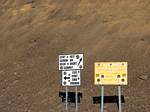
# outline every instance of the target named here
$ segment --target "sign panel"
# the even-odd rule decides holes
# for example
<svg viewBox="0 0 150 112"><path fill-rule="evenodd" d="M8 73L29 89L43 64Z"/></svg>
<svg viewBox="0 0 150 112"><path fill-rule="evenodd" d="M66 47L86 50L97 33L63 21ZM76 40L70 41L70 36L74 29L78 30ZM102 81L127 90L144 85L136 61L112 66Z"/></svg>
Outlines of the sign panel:
<svg viewBox="0 0 150 112"><path fill-rule="evenodd" d="M80 70L72 70L70 71L62 71L62 86L80 86Z"/></svg>
<svg viewBox="0 0 150 112"><path fill-rule="evenodd" d="M94 78L95 85L127 85L127 62L95 62L95 80Z"/></svg>
<svg viewBox="0 0 150 112"><path fill-rule="evenodd" d="M68 70L79 69L83 69L83 54L72 54L70 55L59 55L59 70Z"/></svg>

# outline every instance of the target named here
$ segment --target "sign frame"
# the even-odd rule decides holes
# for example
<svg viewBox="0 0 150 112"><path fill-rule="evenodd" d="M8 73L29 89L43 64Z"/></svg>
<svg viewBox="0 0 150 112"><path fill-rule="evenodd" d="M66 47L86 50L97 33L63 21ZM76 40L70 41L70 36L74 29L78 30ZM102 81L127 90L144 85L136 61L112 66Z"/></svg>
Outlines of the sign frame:
<svg viewBox="0 0 150 112"><path fill-rule="evenodd" d="M83 69L83 60L84 62L83 58L83 54L66 54L64 55L59 55L59 70L63 71L68 70L74 70Z"/></svg>
<svg viewBox="0 0 150 112"><path fill-rule="evenodd" d="M128 83L128 62L95 62L94 65L94 84L97 85L127 85Z"/></svg>
<svg viewBox="0 0 150 112"><path fill-rule="evenodd" d="M81 85L81 71L79 70L71 70L67 71L62 71L62 86L67 87L76 87ZM69 76L70 74L70 78Z"/></svg>

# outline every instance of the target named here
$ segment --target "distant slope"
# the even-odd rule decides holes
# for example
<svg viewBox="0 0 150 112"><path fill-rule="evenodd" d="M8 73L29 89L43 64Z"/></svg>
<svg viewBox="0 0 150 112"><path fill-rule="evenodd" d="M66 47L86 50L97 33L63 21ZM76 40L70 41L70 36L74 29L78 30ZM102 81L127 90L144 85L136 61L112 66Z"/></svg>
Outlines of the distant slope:
<svg viewBox="0 0 150 112"><path fill-rule="evenodd" d="M149 65L150 59L150 0L94 0L34 0L31 4L29 0L0 0L0 112L64 112L64 105L58 95L59 91L64 91L64 89L61 85L61 73L58 69L58 54L80 53L84 53L84 60L85 66L82 72L82 85L78 90L83 93L83 98L79 107L79 112L97 112L99 109L99 105L92 105L92 97L100 95L98 86L94 86L93 79L94 81L93 64L96 61L129 61L129 84L127 87L123 87L123 92L126 101L123 105L125 112L149 112L149 95L150 89L149 81L150 67ZM106 104L105 111L116 111L117 107L115 104ZM114 95L116 92L114 87L106 87L106 95ZM70 87L71 92L75 90ZM74 109L74 105L70 108Z"/></svg>

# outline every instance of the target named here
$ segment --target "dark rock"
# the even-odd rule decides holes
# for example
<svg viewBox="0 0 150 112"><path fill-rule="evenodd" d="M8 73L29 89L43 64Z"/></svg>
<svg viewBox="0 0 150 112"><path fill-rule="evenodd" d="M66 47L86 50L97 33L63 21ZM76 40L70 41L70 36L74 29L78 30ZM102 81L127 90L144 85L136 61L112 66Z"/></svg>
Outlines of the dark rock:
<svg viewBox="0 0 150 112"><path fill-rule="evenodd" d="M34 3L34 0L27 0L28 5L29 4Z"/></svg>

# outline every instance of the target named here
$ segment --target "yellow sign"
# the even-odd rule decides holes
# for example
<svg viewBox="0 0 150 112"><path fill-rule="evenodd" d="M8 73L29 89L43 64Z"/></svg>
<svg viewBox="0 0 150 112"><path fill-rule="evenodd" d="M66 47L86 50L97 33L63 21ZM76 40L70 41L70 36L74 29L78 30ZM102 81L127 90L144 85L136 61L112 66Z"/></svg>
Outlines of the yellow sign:
<svg viewBox="0 0 150 112"><path fill-rule="evenodd" d="M127 66L128 66L127 62L95 62L95 85L127 85Z"/></svg>

